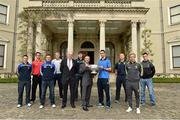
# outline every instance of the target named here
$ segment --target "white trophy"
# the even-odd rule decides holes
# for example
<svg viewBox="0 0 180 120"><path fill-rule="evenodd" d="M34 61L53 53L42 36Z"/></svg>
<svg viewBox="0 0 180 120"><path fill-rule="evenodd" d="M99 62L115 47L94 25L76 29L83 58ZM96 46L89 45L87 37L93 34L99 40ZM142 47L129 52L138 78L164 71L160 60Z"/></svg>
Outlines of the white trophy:
<svg viewBox="0 0 180 120"><path fill-rule="evenodd" d="M98 65L92 64L94 65L90 65L91 70L92 70L91 74L97 74L99 68Z"/></svg>

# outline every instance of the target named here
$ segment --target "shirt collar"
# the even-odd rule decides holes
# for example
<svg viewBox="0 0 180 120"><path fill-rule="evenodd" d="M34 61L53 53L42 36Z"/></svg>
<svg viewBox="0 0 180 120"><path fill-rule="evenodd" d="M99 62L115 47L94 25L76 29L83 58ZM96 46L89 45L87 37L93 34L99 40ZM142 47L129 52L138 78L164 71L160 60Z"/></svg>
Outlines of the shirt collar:
<svg viewBox="0 0 180 120"><path fill-rule="evenodd" d="M100 60L102 61L107 59L107 58L106 56L103 60L102 57Z"/></svg>

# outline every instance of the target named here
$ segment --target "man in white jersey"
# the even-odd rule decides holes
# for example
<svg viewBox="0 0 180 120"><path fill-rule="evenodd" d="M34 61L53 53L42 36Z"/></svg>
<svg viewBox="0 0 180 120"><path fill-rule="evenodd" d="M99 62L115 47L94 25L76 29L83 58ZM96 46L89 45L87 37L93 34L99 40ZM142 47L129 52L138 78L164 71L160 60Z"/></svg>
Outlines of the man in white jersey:
<svg viewBox="0 0 180 120"><path fill-rule="evenodd" d="M55 66L55 80L54 78L55 82L54 82L56 86L56 79L58 81L59 93L60 98L62 98L63 97L62 92L62 86L61 73L60 68L62 59L60 58L60 54L61 53L57 52L55 54L55 59L52 60L52 62Z"/></svg>

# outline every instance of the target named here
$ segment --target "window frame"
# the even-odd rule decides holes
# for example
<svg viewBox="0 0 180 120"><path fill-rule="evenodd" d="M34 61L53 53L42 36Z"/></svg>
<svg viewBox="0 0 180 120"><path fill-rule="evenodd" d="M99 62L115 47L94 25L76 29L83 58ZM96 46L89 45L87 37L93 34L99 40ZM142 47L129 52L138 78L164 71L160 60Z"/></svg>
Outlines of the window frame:
<svg viewBox="0 0 180 120"><path fill-rule="evenodd" d="M0 68L4 68L5 69L6 68L7 58L7 42L1 41L0 40L0 45L4 45L5 46L4 51L4 55L3 66L0 66Z"/></svg>
<svg viewBox="0 0 180 120"><path fill-rule="evenodd" d="M3 24L8 25L9 23L9 14L10 6L6 4L0 2L0 5L3 6L7 7L7 9L6 14L0 13L0 14L5 15L6 15L6 19L5 23L1 22L0 23L1 24Z"/></svg>
<svg viewBox="0 0 180 120"><path fill-rule="evenodd" d="M178 7L180 7L180 4L170 7L169 8L169 24L171 25L180 24L180 21L173 23L172 21L172 17L176 16L180 16L180 13L179 13L172 15L172 9Z"/></svg>
<svg viewBox="0 0 180 120"><path fill-rule="evenodd" d="M0 68L1 67L4 67L4 63L5 53L5 45L4 44L0 44L0 47L4 47L3 51L3 55L0 55L0 59L2 57L3 58L3 62L2 66L0 64Z"/></svg>
<svg viewBox="0 0 180 120"><path fill-rule="evenodd" d="M179 46L180 48L180 44L178 45L172 45L171 47L172 55L171 60L172 58L172 67L174 68L180 68L180 66L178 67L175 66L174 63L174 58L180 58L180 56L174 56L173 53L173 47L175 47Z"/></svg>

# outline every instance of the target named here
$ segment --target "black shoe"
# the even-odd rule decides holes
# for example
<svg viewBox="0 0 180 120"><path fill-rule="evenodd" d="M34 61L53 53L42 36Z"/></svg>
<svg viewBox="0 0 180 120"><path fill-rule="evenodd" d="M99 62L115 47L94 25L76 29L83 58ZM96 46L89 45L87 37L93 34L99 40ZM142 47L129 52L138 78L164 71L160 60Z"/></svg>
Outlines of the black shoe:
<svg viewBox="0 0 180 120"><path fill-rule="evenodd" d="M151 103L150 106L155 106L156 104L155 103Z"/></svg>
<svg viewBox="0 0 180 120"><path fill-rule="evenodd" d="M67 105L62 105L61 109L62 108L63 110L66 106Z"/></svg>
<svg viewBox="0 0 180 120"><path fill-rule="evenodd" d="M89 109L85 106L83 106L83 110L85 111L89 111Z"/></svg>
<svg viewBox="0 0 180 120"><path fill-rule="evenodd" d="M87 107L93 107L93 105L87 105Z"/></svg>
<svg viewBox="0 0 180 120"><path fill-rule="evenodd" d="M31 99L30 101L32 102L30 103L34 103L36 101Z"/></svg>
<svg viewBox="0 0 180 120"><path fill-rule="evenodd" d="M73 108L75 108L77 107L73 104L71 104L72 109Z"/></svg>

